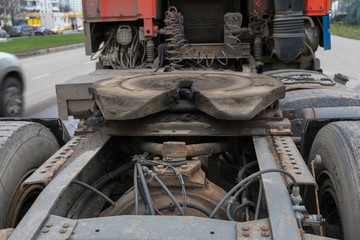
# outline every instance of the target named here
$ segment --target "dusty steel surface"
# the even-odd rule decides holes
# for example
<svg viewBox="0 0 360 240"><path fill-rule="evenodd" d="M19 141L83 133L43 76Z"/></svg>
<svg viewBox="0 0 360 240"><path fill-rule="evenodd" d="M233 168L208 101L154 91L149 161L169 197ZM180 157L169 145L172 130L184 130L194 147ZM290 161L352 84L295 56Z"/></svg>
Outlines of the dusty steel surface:
<svg viewBox="0 0 360 240"><path fill-rule="evenodd" d="M334 238L330 238L324 237L318 235L308 234L303 234L303 240L334 240Z"/></svg>
<svg viewBox="0 0 360 240"><path fill-rule="evenodd" d="M32 206L13 232L9 238L9 240L33 239L40 233L42 225L46 222L49 215L56 207L59 198L73 179L77 177L80 173L92 159L101 149L109 139L109 136L103 135L98 133L96 134L88 135L81 143L78 148L78 149L71 158L72 160L68 166L57 175L41 193Z"/></svg>
<svg viewBox="0 0 360 240"><path fill-rule="evenodd" d="M0 232L0 240L7 240L11 233L12 233L14 229L12 228L7 228L5 229L1 229Z"/></svg>
<svg viewBox="0 0 360 240"><path fill-rule="evenodd" d="M250 136L259 135L263 136L268 135L291 135L291 126L288 119L275 120L271 121L267 120L233 121L228 121L212 118L202 113L186 114L176 114L160 113L156 115L140 119L124 121L108 121L101 127L100 131L112 136Z"/></svg>
<svg viewBox="0 0 360 240"><path fill-rule="evenodd" d="M208 240L212 239L216 240L221 239L237 240L238 239L262 239L267 240L272 239L271 234L268 237L267 230L263 231L268 224L268 219L264 219L250 222L239 223L228 221L209 219L197 217L163 216L112 216L114 217L83 219L77 220L77 224L70 238L71 240L80 239L170 239L177 239L181 240L190 239ZM250 233L250 237L245 238L240 237L246 232ZM49 220L54 219L56 216L50 216ZM62 221L68 221L65 217ZM62 239L60 238L52 238L55 239Z"/></svg>
<svg viewBox="0 0 360 240"><path fill-rule="evenodd" d="M314 185L317 189L317 184L298 150L291 137L283 136L274 136L273 138L276 151L280 160L282 168L292 174L295 178L299 185ZM292 182L288 176L285 176L286 182L289 187L292 185Z"/></svg>
<svg viewBox="0 0 360 240"><path fill-rule="evenodd" d="M141 118L149 115L169 109L172 106L177 104L177 100L185 98L194 104L196 108L218 119L235 120L249 120L265 109L277 100L285 96L285 88L279 80L264 75L232 72L216 72L189 71L185 72L181 72L142 74L123 76L116 77L112 79L100 81L92 85L89 90L96 102L106 120L125 120Z"/></svg>
<svg viewBox="0 0 360 240"><path fill-rule="evenodd" d="M360 117L360 107L358 106L351 106L347 107L330 107L314 108L316 107L311 108L307 108L302 110L302 115L304 124L305 123L311 119L335 119L339 118L344 119L348 118L349 119L359 119Z"/></svg>
<svg viewBox="0 0 360 240"><path fill-rule="evenodd" d="M319 72L297 69L283 69L281 70L277 70L265 72L263 74L270 76L271 76L280 80L285 84L286 84L288 88L288 85L297 84L315 84L323 86L333 86L336 84L334 80L331 79L327 76Z"/></svg>
<svg viewBox="0 0 360 240"><path fill-rule="evenodd" d="M88 90L92 83L97 81L115 77L121 75L126 75L132 73L143 73L147 72L150 73L154 71L151 69L137 69L119 70L115 70L99 69L86 75L77 76L70 80L68 84L62 84L56 85L56 91L58 110L59 114L59 118L63 120L67 120L69 116L75 116L80 119L84 118L88 114L88 110L92 108L94 104L94 100L90 98Z"/></svg>
<svg viewBox="0 0 360 240"><path fill-rule="evenodd" d="M45 186L49 184L49 183L57 174L66 162L72 155L76 150L77 147L81 142L84 138L84 136L78 136L73 138L67 143L62 147L53 155L46 161L28 178L23 182L22 187L33 184L41 184Z"/></svg>
<svg viewBox="0 0 360 240"><path fill-rule="evenodd" d="M270 223L273 238L278 240L297 239L302 239L295 216L292 204L290 200L289 193L279 173L268 173L262 175L263 184ZM271 137L258 137L254 136L253 139L254 144L259 167L261 170L277 168L275 161L278 161L276 151Z"/></svg>

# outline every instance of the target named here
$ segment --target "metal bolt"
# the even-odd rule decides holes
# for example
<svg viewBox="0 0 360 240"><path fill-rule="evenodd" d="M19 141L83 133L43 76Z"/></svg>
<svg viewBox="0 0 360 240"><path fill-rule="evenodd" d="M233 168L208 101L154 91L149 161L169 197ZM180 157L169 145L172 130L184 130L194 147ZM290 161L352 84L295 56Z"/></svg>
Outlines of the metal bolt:
<svg viewBox="0 0 360 240"><path fill-rule="evenodd" d="M241 228L243 229L241 230L245 231L249 231L251 228L251 226L245 226Z"/></svg>
<svg viewBox="0 0 360 240"><path fill-rule="evenodd" d="M264 237L269 237L270 235L268 231L265 231L260 234Z"/></svg>
<svg viewBox="0 0 360 240"><path fill-rule="evenodd" d="M265 225L261 227L261 230L264 231L268 231L268 226Z"/></svg>
<svg viewBox="0 0 360 240"><path fill-rule="evenodd" d="M187 169L188 167L188 165L181 165L181 169Z"/></svg>
<svg viewBox="0 0 360 240"><path fill-rule="evenodd" d="M45 228L41 231L44 233L48 233L49 231L49 229L47 228Z"/></svg>
<svg viewBox="0 0 360 240"><path fill-rule="evenodd" d="M68 223L64 223L63 226L63 228L67 228L71 225Z"/></svg>
<svg viewBox="0 0 360 240"><path fill-rule="evenodd" d="M65 233L67 230L68 229L62 228L58 231L62 234Z"/></svg>
<svg viewBox="0 0 360 240"><path fill-rule="evenodd" d="M250 237L250 233L247 231L243 231L243 236L248 237Z"/></svg>
<svg viewBox="0 0 360 240"><path fill-rule="evenodd" d="M46 223L46 225L45 226L49 228L52 227L52 223Z"/></svg>

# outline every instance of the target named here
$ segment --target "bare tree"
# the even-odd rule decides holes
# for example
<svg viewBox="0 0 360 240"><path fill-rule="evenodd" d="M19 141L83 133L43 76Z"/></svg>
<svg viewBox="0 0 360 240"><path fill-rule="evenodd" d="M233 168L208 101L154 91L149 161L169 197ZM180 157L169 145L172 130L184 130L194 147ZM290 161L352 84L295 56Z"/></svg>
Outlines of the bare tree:
<svg viewBox="0 0 360 240"><path fill-rule="evenodd" d="M19 13L20 11L20 0L2 0L2 4L0 6L0 19L4 24L5 27L10 17L11 20L11 23L13 26L15 18Z"/></svg>
<svg viewBox="0 0 360 240"><path fill-rule="evenodd" d="M20 12L20 0L5 0L3 1L8 2L8 13L10 16L11 21L12 25L14 25L15 19L15 18Z"/></svg>
<svg viewBox="0 0 360 240"><path fill-rule="evenodd" d="M1 4L0 7L0 25L2 25L3 23L4 27L5 27L7 23L8 19L7 10L7 8L5 4Z"/></svg>

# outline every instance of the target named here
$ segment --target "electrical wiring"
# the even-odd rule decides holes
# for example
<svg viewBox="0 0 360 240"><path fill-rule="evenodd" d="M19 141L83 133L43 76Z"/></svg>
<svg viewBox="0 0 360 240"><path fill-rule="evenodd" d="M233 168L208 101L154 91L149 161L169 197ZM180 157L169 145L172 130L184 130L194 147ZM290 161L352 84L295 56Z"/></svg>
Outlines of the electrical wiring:
<svg viewBox="0 0 360 240"><path fill-rule="evenodd" d="M148 187L146 183L145 177L143 173L142 167L140 163L136 163L135 166L137 168L138 174L140 178L140 180L145 196L144 202L145 200L148 206L149 206L149 210L151 215L155 215L155 211L153 207L153 202L150 195Z"/></svg>
<svg viewBox="0 0 360 240"><path fill-rule="evenodd" d="M263 174L273 172L277 172L285 174L292 180L294 187L298 188L298 184L293 176L288 172L284 170L280 169L268 169L260 171L252 174L241 181L232 188L220 201L213 211L210 216L210 218L213 218L218 211L228 198L240 188L244 185L250 180Z"/></svg>
<svg viewBox="0 0 360 240"><path fill-rule="evenodd" d="M133 167L134 163L130 162L129 162L102 177L92 184L92 185L95 189L99 189L101 188L110 181L124 174ZM94 192L90 190L86 190L73 205L73 206L69 211L67 215L67 218L75 219L77 218L86 202L93 196Z"/></svg>
<svg viewBox="0 0 360 240"><path fill-rule="evenodd" d="M166 186L157 175L156 173L155 173L147 167L145 166L142 167L143 170L146 174L151 176L162 188L169 197L173 202L179 210L181 215L185 216L185 213L176 199ZM140 165L139 162L138 164ZM139 171L139 168L138 169Z"/></svg>

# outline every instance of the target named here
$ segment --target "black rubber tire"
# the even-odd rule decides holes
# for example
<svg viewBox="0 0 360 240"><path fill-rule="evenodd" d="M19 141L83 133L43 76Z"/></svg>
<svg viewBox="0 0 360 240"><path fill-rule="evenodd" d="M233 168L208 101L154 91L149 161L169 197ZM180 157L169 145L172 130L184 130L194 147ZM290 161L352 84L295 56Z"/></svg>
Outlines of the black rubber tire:
<svg viewBox="0 0 360 240"><path fill-rule="evenodd" d="M22 115L23 109L23 86L21 82L18 78L12 77L8 77L4 81L0 90L0 116L7 117L19 117ZM12 97L9 102L8 97L5 97L10 94ZM11 91L13 92L8 93L6 92Z"/></svg>
<svg viewBox="0 0 360 240"><path fill-rule="evenodd" d="M325 229L326 233L330 237L342 238L348 240L355 239L359 239L360 233L360 173L360 122L356 121L339 122L331 123L322 128L317 134L313 143L309 157L310 161L315 158L316 154L320 155L322 160L320 164L316 165L316 179L319 186L319 200L321 213L326 220Z"/></svg>
<svg viewBox="0 0 360 240"><path fill-rule="evenodd" d="M35 123L18 121L12 122L5 122L0 122L0 228L5 228L14 227L25 213L22 207L26 205L29 207L32 203L24 196L26 192L35 200L37 196L29 192L28 188L20 189L21 182L25 180L29 174L37 168L53 154L59 149L59 145L56 139L49 129L42 125ZM17 216L14 215L15 206L20 209ZM42 189L36 188L35 193L39 193ZM21 196L23 200L18 199Z"/></svg>

